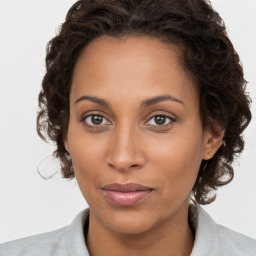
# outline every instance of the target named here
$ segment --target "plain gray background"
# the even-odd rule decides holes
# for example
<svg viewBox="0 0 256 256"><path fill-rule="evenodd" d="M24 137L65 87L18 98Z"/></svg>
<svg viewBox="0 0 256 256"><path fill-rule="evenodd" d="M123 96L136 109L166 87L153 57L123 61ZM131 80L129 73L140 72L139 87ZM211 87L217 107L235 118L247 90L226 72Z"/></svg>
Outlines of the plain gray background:
<svg viewBox="0 0 256 256"><path fill-rule="evenodd" d="M54 170L50 155L54 148L40 140L36 133L36 125L37 99L44 71L45 44L54 36L59 25L63 22L67 11L74 1L68 0L46 0L42 1L34 0L0 0L0 243L22 237L53 230L68 224L80 210L84 209L87 205L81 194L75 181L68 181L61 179L57 174L51 181L46 181L39 176L37 172L38 167L42 170L44 175L50 175ZM256 170L256 115L255 102L252 106L253 119L245 134L246 148L239 160L240 165L235 164L235 178L232 183L219 190L217 200L212 205L204 207L217 222L250 236L256 238L256 200ZM256 70L255 66L256 54L256 31L255 0L212 0L213 6L219 11L227 26L229 35L242 60L246 79L250 82L248 87L252 100L256 102Z"/></svg>

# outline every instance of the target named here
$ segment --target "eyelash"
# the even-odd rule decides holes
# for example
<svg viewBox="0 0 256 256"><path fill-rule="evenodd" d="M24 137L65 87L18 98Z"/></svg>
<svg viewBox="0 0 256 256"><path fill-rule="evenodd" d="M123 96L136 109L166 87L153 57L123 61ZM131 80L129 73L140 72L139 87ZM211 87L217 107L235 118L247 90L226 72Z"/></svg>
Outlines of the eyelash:
<svg viewBox="0 0 256 256"><path fill-rule="evenodd" d="M92 118L93 116L97 116L102 118L103 119L107 120L108 119L103 116L104 115L99 114L95 113L97 114L89 114L85 116L84 115L81 119L81 123L82 121L86 127L90 129L97 129L102 128L102 124L101 124L97 125L93 124L95 125L88 124L88 122L86 122L86 119L90 117ZM103 125L107 125L105 124L103 124Z"/></svg>
<svg viewBox="0 0 256 256"><path fill-rule="evenodd" d="M149 126L153 128L166 128L172 125L177 120L173 117L169 116L165 114L155 114L151 116L146 123L147 126ZM82 121L86 127L90 129L97 129L104 128L101 126L106 126L110 124L101 124L97 125L89 124L86 121L87 118L91 118L97 116L103 119L104 121L104 119L111 124L108 120L108 119L103 116L105 115L97 114L89 114L85 116L84 115L81 119L81 123ZM160 117L171 120L166 124L160 125L148 125L147 122L148 123L153 119L157 117ZM90 121L91 123L93 122L91 121Z"/></svg>
<svg viewBox="0 0 256 256"><path fill-rule="evenodd" d="M153 120L157 117L165 118L165 122L167 118L168 120L169 118L169 122L167 123L162 124L164 125L147 125L155 128L165 128L170 126L174 124L173 123L177 120L176 119L172 117L165 114L154 114L154 115L150 117L148 121L145 123L149 123L151 119L152 120Z"/></svg>

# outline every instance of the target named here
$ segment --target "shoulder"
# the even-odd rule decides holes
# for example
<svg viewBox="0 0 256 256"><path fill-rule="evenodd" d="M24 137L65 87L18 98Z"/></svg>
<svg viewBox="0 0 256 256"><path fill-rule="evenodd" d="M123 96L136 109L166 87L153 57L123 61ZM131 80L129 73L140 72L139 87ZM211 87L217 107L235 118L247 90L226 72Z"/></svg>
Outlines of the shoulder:
<svg viewBox="0 0 256 256"><path fill-rule="evenodd" d="M86 247L84 233L84 229L85 225L89 220L89 208L79 213L75 218L70 225L60 229L42 234L37 235L28 237L5 243L0 245L0 256L37 256L41 255L48 256L77 256L82 255L86 256L89 255Z"/></svg>
<svg viewBox="0 0 256 256"><path fill-rule="evenodd" d="M256 254L256 240L253 239L237 232L225 227L221 226L222 225L217 225L217 227L219 238L223 252L233 251L232 252L232 256L240 255L247 256L255 256Z"/></svg>
<svg viewBox="0 0 256 256"><path fill-rule="evenodd" d="M53 231L38 235L28 237L20 239L5 243L0 246L0 256L29 256L46 255L44 256L53 255L62 255L64 256L68 254L64 253L68 250L66 249L65 236L67 227Z"/></svg>
<svg viewBox="0 0 256 256"><path fill-rule="evenodd" d="M192 205L190 205L190 220L192 225L195 230L195 241L193 250L191 256L201 256L205 255L210 256L242 256L256 256L256 240L255 240L244 235L222 226L215 223L213 219L209 216L207 212L200 207Z"/></svg>

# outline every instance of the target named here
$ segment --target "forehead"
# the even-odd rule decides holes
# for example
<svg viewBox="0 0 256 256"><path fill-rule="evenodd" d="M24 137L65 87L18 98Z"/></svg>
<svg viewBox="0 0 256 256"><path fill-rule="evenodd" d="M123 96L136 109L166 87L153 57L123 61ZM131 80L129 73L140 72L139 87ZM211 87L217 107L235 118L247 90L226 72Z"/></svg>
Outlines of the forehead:
<svg viewBox="0 0 256 256"><path fill-rule="evenodd" d="M197 91L194 81L184 69L181 63L182 53L178 46L167 43L165 43L155 38L147 37L128 37L119 39L107 36L103 36L91 42L82 52L77 62L74 73L71 94L71 99L75 100L75 97L81 96L81 94L97 94L97 96L104 97L113 95L126 98L133 97L141 98L146 97L152 97L158 94L171 94L176 97L189 98L197 99Z"/></svg>
<svg viewBox="0 0 256 256"><path fill-rule="evenodd" d="M165 43L155 38L147 36L133 37L131 36L127 37L117 38L106 36L102 36L96 39L95 39L86 46L82 52L76 64L75 72L79 72L80 67L88 64L87 69L88 72L92 67L95 71L96 65L98 69L105 68L101 71L109 71L109 69L113 69L127 70L127 68L139 71L140 72L144 70L147 71L153 68L155 69L156 65L153 67L154 61L161 70L167 65L167 68L182 68L181 62L182 56L181 48L175 45L169 43ZM140 62L135 63L136 61Z"/></svg>

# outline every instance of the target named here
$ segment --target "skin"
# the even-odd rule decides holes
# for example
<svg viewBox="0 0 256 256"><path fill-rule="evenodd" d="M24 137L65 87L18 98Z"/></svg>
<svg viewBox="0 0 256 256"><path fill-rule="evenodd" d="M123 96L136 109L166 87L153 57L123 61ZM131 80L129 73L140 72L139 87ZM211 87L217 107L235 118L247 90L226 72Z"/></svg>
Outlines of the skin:
<svg viewBox="0 0 256 256"><path fill-rule="evenodd" d="M147 37L130 37L119 39L103 36L90 43L83 51L76 65L70 95L70 118L68 130L64 137L65 146L71 156L77 181L84 197L90 207L89 229L86 241L91 256L109 255L113 256L124 255L136 255L189 256L192 250L194 238L188 222L188 211L189 197L197 176L202 159L209 159L217 150L221 143L220 137L214 137L209 129L203 129L199 112L199 96L195 82L182 67L180 59L181 53L178 47L162 42L158 39ZM108 201L102 192L102 187L108 184L117 183L125 184L130 182L137 183L154 189L149 196L134 206L117 206ZM169 95L171 99L162 99L149 105L141 104L150 98ZM102 99L107 102L109 106L104 106L87 98L88 96ZM155 120L158 115L162 115L163 125ZM99 123L92 118L93 114L101 117Z"/></svg>

